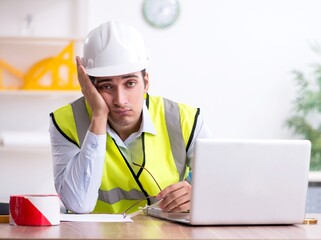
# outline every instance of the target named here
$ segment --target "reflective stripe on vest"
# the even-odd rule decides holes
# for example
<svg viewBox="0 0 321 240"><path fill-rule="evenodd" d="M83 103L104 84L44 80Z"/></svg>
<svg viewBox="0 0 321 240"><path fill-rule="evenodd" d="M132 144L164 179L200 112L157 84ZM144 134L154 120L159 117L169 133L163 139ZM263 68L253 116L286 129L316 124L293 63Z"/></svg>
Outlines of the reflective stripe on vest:
<svg viewBox="0 0 321 240"><path fill-rule="evenodd" d="M145 197L146 196L142 192L135 189L133 189L129 191L124 191L123 189L119 188L115 188L109 191L104 191L100 189L99 190L99 200L103 201L107 203L112 204L119 202L121 199L136 200L144 199Z"/></svg>
<svg viewBox="0 0 321 240"><path fill-rule="evenodd" d="M88 129L90 124L90 121L86 107L85 99L83 96L72 103L71 105L73 112L76 125L77 132L79 141L79 147L81 148L82 145Z"/></svg>

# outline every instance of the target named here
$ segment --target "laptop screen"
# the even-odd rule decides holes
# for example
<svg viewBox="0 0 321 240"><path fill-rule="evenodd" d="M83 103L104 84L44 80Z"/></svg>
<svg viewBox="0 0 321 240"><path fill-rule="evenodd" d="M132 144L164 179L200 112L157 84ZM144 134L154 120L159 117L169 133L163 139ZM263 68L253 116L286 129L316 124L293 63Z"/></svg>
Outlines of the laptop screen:
<svg viewBox="0 0 321 240"><path fill-rule="evenodd" d="M190 215L191 224L283 224L302 223L305 216L306 197L307 191L311 144L309 140L260 140L240 139L236 140L230 139L202 139L196 141L193 163L192 195Z"/></svg>

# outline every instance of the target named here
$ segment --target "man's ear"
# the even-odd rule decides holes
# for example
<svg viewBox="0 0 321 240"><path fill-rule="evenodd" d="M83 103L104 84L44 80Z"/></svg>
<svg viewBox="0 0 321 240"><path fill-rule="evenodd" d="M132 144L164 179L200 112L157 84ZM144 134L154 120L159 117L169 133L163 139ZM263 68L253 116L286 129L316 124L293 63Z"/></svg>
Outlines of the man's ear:
<svg viewBox="0 0 321 240"><path fill-rule="evenodd" d="M148 91L149 87L149 75L146 71L144 76L143 80L144 78L145 89L145 93Z"/></svg>

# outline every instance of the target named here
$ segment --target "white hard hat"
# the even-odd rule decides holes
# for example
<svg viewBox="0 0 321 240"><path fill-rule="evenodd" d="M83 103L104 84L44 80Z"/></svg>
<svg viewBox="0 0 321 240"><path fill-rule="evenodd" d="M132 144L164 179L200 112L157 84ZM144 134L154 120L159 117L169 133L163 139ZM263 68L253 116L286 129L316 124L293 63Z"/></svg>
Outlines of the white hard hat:
<svg viewBox="0 0 321 240"><path fill-rule="evenodd" d="M84 50L83 63L88 75L96 77L113 76L121 75L130 73L140 71L146 68L149 60L148 52L143 39L139 32L134 28L128 25L115 21L109 21L92 30L87 36L84 46Z"/></svg>

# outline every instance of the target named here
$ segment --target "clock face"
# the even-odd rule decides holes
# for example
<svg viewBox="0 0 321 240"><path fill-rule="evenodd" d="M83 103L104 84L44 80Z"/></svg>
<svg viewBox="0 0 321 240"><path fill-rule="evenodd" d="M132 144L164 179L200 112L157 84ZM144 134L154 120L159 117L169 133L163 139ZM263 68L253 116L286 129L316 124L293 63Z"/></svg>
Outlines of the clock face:
<svg viewBox="0 0 321 240"><path fill-rule="evenodd" d="M148 23L155 27L162 28L168 27L169 26L173 24L176 20L179 14L179 4L177 0L145 0L143 6L143 13L145 18Z"/></svg>

